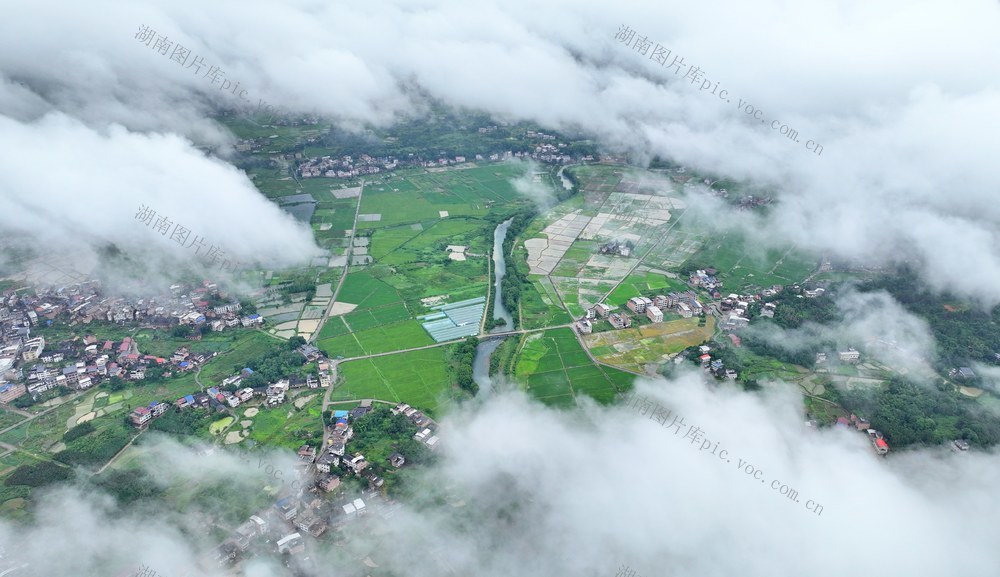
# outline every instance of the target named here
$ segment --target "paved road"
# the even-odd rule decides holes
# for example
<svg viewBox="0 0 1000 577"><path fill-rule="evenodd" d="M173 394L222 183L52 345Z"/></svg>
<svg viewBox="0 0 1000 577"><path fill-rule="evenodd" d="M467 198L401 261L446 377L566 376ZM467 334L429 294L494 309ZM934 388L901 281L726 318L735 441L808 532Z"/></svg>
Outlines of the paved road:
<svg viewBox="0 0 1000 577"><path fill-rule="evenodd" d="M357 199L357 204L346 255L347 259L343 273L331 297L330 303L320 322L313 333L308 340L310 344L314 343L328 319L336 302L337 298L346 278L350 268L353 251L353 241L356 235L357 225L363 193L364 180L361 180L359 193Z"/></svg>

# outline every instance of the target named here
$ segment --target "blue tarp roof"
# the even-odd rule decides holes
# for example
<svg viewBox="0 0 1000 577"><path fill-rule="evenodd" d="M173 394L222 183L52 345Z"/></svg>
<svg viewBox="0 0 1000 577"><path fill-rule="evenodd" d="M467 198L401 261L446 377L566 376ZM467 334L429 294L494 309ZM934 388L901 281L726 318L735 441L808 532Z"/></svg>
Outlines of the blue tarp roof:
<svg viewBox="0 0 1000 577"><path fill-rule="evenodd" d="M194 402L194 398L193 395L186 395L184 398L187 402L192 403Z"/></svg>

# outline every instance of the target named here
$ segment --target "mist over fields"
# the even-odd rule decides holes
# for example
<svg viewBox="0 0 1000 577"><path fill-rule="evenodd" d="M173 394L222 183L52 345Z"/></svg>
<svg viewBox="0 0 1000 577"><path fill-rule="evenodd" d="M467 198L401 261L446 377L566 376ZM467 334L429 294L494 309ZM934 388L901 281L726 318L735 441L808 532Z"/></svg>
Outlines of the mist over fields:
<svg viewBox="0 0 1000 577"><path fill-rule="evenodd" d="M661 423L631 408L586 406L581 413L548 409L518 393L494 396L477 409L460 411L444 421L442 462L422 475L416 499L387 520L347 526L348 549L399 575L564 575L613 576L623 563L643 575L841 575L860 565L873 572L892 575L946 573L979 576L995 575L1000 563L991 528L1000 510L992 483L1000 472L996 455L935 450L908 452L887 461L875 457L864 434L846 430L804 428L799 398L776 387L761 395L748 395L727 386L709 389L691 372L672 381L642 380L638 391L672 413ZM91 491L59 490L41 500L37 523L28 529L0 523L0 534L46 576L103 575L99 568L143 562L167 576L216 543L197 537L204 531L195 512L178 513L137 503L124 513ZM209 458L169 440L150 444L145 466L157 483L195 491L225 482L235 492L256 490L267 477L253 465L219 451ZM325 559L328 552L320 552L318 576L364 574L363 566ZM282 569L263 561L251 561L249 575L285 575ZM275 454L263 458L290 470L292 458ZM60 556L50 555L52 542L59 542Z"/></svg>
<svg viewBox="0 0 1000 577"><path fill-rule="evenodd" d="M106 229L128 229L143 191L169 188L174 201L160 210L202 203L238 204L267 231L285 263L313 250L305 233L254 198L251 185L176 141L169 154L152 146L129 152L130 133L177 133L196 143L217 146L231 138L207 117L216 108L253 108L263 101L282 111L328 114L350 128L424 113L430 97L449 105L484 110L500 118L533 120L552 127L583 129L611 147L642 157L662 156L700 169L773 188L782 201L767 217L736 222L763 243L786 243L874 263L906 259L918 265L927 283L991 304L1000 303L1000 206L994 201L1000 177L994 158L1000 150L1000 135L984 128L999 122L1000 7L995 1L975 0L956 6L927 1L905 2L820 1L798 6L773 0L748 6L735 2L683 3L513 2L374 2L361 6L307 2L99 2L82 5L15 0L0 43L0 112L5 118L3 172L3 196L36 215L44 204L67 206L62 221L72 230L87 228L95 193L109 186L107 168L148 155L131 170L117 171L112 187L137 191L138 199L102 212ZM649 57L614 38L623 25L672 51L728 92L728 103ZM201 74L135 39L142 24L180 44L248 92L231 94ZM235 254L252 255L267 247L241 233L240 217L217 225L220 243ZM26 182L46 169L30 162L57 151L58 174ZM0 225L6 229L21 229L23 210L3 210ZM66 154L53 143L82 143L85 138L91 154ZM797 144L770 127L773 119L800 132ZM821 156L805 148L806 139L822 144ZM205 176L197 183L176 180L187 173ZM738 109L740 103L751 103L754 115ZM136 244L147 232L127 232ZM50 224L47 241L63 226Z"/></svg>
<svg viewBox="0 0 1000 577"><path fill-rule="evenodd" d="M241 261L269 268L300 265L321 253L310 231L261 195L246 174L225 161L234 137L212 118L218 111L265 101L284 113L328 115L344 127L382 126L425 114L432 102L591 135L611 151L650 161L657 157L774 192L777 202L762 214L723 215L716 226L741 232L757 247L792 246L866 264L910 263L927 285L988 307L1000 303L1000 19L1000 2L979 0L950 4L925 0L760 2L439 1L316 2L312 0L195 2L10 0L0 33L0 241L64 256L93 269L112 244L164 278L190 264L193 252L135 218L146 206ZM611 577L625 564L642 576L840 576L845 574L997 576L1000 568L997 452L954 453L942 448L915 450L878 460L861 432L806 429L800 399L782 383L768 383L760 396L704 385L691 373L668 380L642 380L637 388L686 419L684 431L671 430L627 408L587 406L577 413L550 409L519 394L501 394L444 418L441 464L424 474L427 491L445 486L455 500L417 499L384 524L380 537L349 527L352 545L399 575L575 575ZM38 500L37 519L28 527L0 521L0 540L46 576L103 575L121 564L144 562L166 577L179 560L216 546L193 516L138 507L125 510L87 488L63 487ZM886 361L921 369L935 347L926 325L883 293L843 296L841 333L851 340L874 335L903 345ZM164 483L198 484L241 477L244 465L221 454L211 461L194 460L193 450L167 440L155 446L149 471ZM675 52L731 93L728 103L614 38L624 25ZM246 88L247 102L134 38L143 24L187 48ZM821 339L815 326L768 336L789 349ZM729 462L682 437L693 424L730 453ZM358 558L354 569L327 559L317 576L367 574ZM284 568L254 561L247 575L284 575ZM517 189L542 203L552 200L525 178ZM774 119L801 133L799 144L770 128ZM798 491L801 504L772 489L774 479ZM692 210L710 214L724 208L707 198ZM737 108L737 101L752 103L766 122ZM232 490L254 491L260 479L251 476ZM996 387L1000 373L977 365ZM822 144L822 155L805 148L806 139ZM740 461L762 472L759 479L738 466ZM807 499L822 504L821 515L806 508Z"/></svg>

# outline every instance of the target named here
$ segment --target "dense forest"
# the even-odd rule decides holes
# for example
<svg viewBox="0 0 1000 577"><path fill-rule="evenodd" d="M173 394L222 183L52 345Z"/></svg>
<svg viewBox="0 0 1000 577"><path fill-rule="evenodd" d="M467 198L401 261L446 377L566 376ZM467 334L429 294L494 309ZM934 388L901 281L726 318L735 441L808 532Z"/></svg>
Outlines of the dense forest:
<svg viewBox="0 0 1000 577"><path fill-rule="evenodd" d="M41 461L36 463L21 465L3 481L6 486L14 486L21 485L31 487L39 487L71 479L73 475L73 470L67 467L51 461Z"/></svg>
<svg viewBox="0 0 1000 577"><path fill-rule="evenodd" d="M791 329L797 328L808 322L823 324L835 322L841 320L843 315L836 305L833 298L834 289L829 290L821 296L813 298L804 298L792 290L786 289L765 300L776 305L773 322L782 328Z"/></svg>
<svg viewBox="0 0 1000 577"><path fill-rule="evenodd" d="M146 500L161 497L165 492L146 471L140 468L125 470L112 469L93 479L98 487L115 498L119 505L127 505L139 500Z"/></svg>
<svg viewBox="0 0 1000 577"><path fill-rule="evenodd" d="M916 444L940 444L960 437L978 446L989 446L1000 443L1000 420L990 413L982 410L973 400L961 396L952 385L942 382L934 386L922 385L909 382L897 376L892 376L887 387L875 390L856 389L839 392L840 401L844 408L869 420L873 427L884 434L893 449L897 449Z"/></svg>
<svg viewBox="0 0 1000 577"><path fill-rule="evenodd" d="M387 493L395 493L400 487L400 475L403 471L395 471L388 464L388 458L395 452L402 454L408 467L417 464L430 462L434 456L425 446L412 438L417 429L409 419L401 414L393 415L388 407L380 404L367 414L355 420L352 425L354 435L351 441L351 450L361 452L371 464L373 472L381 475L390 471L385 477Z"/></svg>
<svg viewBox="0 0 1000 577"><path fill-rule="evenodd" d="M451 369L455 375L456 382L461 389L474 395L479 391L479 386L475 382L473 376L473 366L477 347L479 342L477 338L471 336L466 338L463 342L455 346L450 359Z"/></svg>
<svg viewBox="0 0 1000 577"><path fill-rule="evenodd" d="M245 378L239 383L226 387L230 390L246 387L262 387L279 380L299 373L300 369L306 362L304 356L294 349L304 343L304 339L292 337L284 346L276 346L267 352L251 359L242 365L233 365L233 372L238 373L245 367L249 368L255 372L251 375Z"/></svg>
<svg viewBox="0 0 1000 577"><path fill-rule="evenodd" d="M885 290L910 311L928 322L937 345L937 366L943 373L951 368L966 365L973 361L991 364L1000 364L1000 317L1000 305L988 310L963 302L953 295L934 293L924 287L913 270L903 269L896 274L865 282L860 288L865 291Z"/></svg>
<svg viewBox="0 0 1000 577"><path fill-rule="evenodd" d="M174 408L149 423L149 430L154 430L175 435L194 435L207 429L215 418L211 412L200 409L184 409Z"/></svg>
<svg viewBox="0 0 1000 577"><path fill-rule="evenodd" d="M101 430L75 439L66 443L66 448L55 455L55 459L65 464L72 465L92 466L105 463L109 460L131 440L134 430L123 424L109 426Z"/></svg>

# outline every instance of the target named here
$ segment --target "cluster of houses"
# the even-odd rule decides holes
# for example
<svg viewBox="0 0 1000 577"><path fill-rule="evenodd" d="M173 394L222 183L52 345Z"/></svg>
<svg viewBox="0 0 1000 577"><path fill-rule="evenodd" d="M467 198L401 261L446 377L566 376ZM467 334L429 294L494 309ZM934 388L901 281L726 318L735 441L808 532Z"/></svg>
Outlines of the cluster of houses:
<svg viewBox="0 0 1000 577"><path fill-rule="evenodd" d="M699 269L689 275L689 284L694 287L699 287L703 288L711 293L716 291L717 288L721 288L723 283L716 277L717 271L713 268L709 268L703 270Z"/></svg>
<svg viewBox="0 0 1000 577"><path fill-rule="evenodd" d="M303 445L297 452L299 460L297 467L301 476L311 478L312 482L308 489L286 493L275 501L272 507L253 516L240 526L230 538L217 548L216 557L221 565L230 564L257 539L264 536L274 537L278 553L298 554L305 550L303 534L319 537L331 527L340 526L367 515L370 508L363 495L356 497L346 497L333 501L322 500L320 496L331 492L341 486L341 474L352 474L368 480L368 499L377 498L385 480L372 472L369 461L360 453L348 454L345 446L353 436L352 422L372 411L372 400L368 399L351 411L334 411L325 453L310 445ZM405 404L400 404L392 409L393 414L402 414L421 430L415 436L431 449L437 447L438 437L434 434L438 424L421 412ZM389 464L396 469L405 465L405 458L398 451L388 458Z"/></svg>
<svg viewBox="0 0 1000 577"><path fill-rule="evenodd" d="M410 406L402 402L390 411L394 414L401 414L410 419L412 423L418 427L418 431L413 437L413 439L420 442L425 445L428 449L433 450L437 449L440 438L436 433L438 427L435 421L421 412Z"/></svg>
<svg viewBox="0 0 1000 577"><path fill-rule="evenodd" d="M868 421L852 413L849 417L838 417L834 427L845 429L849 429L853 428L867 434L873 448L878 455L886 455L889 451L889 446L882 433L872 428ZM807 425L814 426L812 422L808 422Z"/></svg>
<svg viewBox="0 0 1000 577"><path fill-rule="evenodd" d="M215 331L261 325L265 320L258 314L241 315L239 302L217 303L226 299L213 282L205 281L199 286L174 285L163 295L138 299L122 297L102 297L98 281L88 281L56 289L42 288L33 291L9 290L0 295L0 402L8 403L25 394L36 396L48 390L60 387L87 389L107 378L117 377L126 380L143 380L148 366L163 365L170 371L182 371L194 369L215 354L193 354L181 348L170 360L140 353L131 338L126 337L120 342L100 341L94 335L48 344L43 336L32 336L32 327L50 325L57 320L70 326L97 321L152 328L165 328L182 324L197 326L205 324Z"/></svg>
<svg viewBox="0 0 1000 577"><path fill-rule="evenodd" d="M644 315L653 323L664 322L664 311L672 311L684 318L689 318L700 315L704 312L704 308L693 291L673 292L666 295L657 295L653 297L638 296L630 298L626 304L627 309L636 315ZM604 303L598 303L586 311L585 317L576 323L577 330L584 334L590 334L593 330L592 320L606 318L615 329L622 329L631 327L632 319L630 315L622 312L613 312L610 306Z"/></svg>
<svg viewBox="0 0 1000 577"><path fill-rule="evenodd" d="M838 351L837 354L840 362L844 363L855 364L859 362L861 353L852 347L848 347L848 349L844 351ZM824 352L820 352L816 354L816 364L823 364L827 362L828 358L827 354Z"/></svg>
<svg viewBox="0 0 1000 577"><path fill-rule="evenodd" d="M470 157L459 155L452 157L441 157L430 159L412 159L404 160L391 156L373 157L363 153L357 160L348 154L337 158L330 156L314 157L303 160L300 154L296 154L296 159L301 161L296 168L301 178L314 178L319 177L348 179L412 166L429 167L441 167L474 161L481 162L490 161L494 162L509 159L532 159L540 162L562 164L573 162L573 157L561 151L566 145L561 142L557 145L542 143L534 146L532 151L508 151L486 155L476 154Z"/></svg>
<svg viewBox="0 0 1000 577"><path fill-rule="evenodd" d="M140 353L134 339L125 336L122 341L99 340L93 334L78 338L59 343L47 350L44 337L36 337L25 340L13 340L0 349L0 367L5 369L0 380L0 402L8 403L24 394L36 396L48 390L63 387L75 390L84 390L99 384L107 379L116 377L128 381L144 380L148 366L164 366L166 375L194 369L215 356L216 352L195 354L182 347L168 359ZM14 366L18 360L23 361L19 367Z"/></svg>
<svg viewBox="0 0 1000 577"><path fill-rule="evenodd" d="M364 153L356 160L348 154L338 158L327 156L309 158L299 164L297 169L301 177L306 178L318 177L337 178L352 178L365 175L379 173L383 169L394 170L400 162L392 156L372 157ZM300 159L300 153L295 156Z"/></svg>
<svg viewBox="0 0 1000 577"><path fill-rule="evenodd" d="M32 295L24 291L7 291L0 299L0 327L10 323L25 327L50 322L61 316L68 325L88 324L94 321L102 321L124 324L135 323L142 327L170 327L179 324L194 324L209 323L213 330L221 331L227 328L260 324L264 320L258 315L240 315L240 303L226 302L228 298L213 281L205 280L198 286L176 284L169 287L168 291L151 297L139 298L101 295L99 281L89 281L55 289L37 288Z"/></svg>
<svg viewBox="0 0 1000 577"><path fill-rule="evenodd" d="M759 302L762 295L745 295L731 294L719 301L719 309L723 316L719 324L721 330L732 331L747 327L750 323L750 317L748 312L750 305ZM776 303L766 303L760 307L760 317L773 318L776 307Z"/></svg>
<svg viewBox="0 0 1000 577"><path fill-rule="evenodd" d="M365 399L354 409L350 411L337 410L332 413L333 423L327 427L328 436L325 451L318 454L315 449L305 446L300 449L299 457L314 465L321 477L317 483L329 492L339 484L339 480L334 473L335 468L368 479L370 489L374 491L380 489L384 483L384 479L367 470L370 464L362 453L349 454L347 450L348 443L353 436L353 429L350 424L354 420L364 416L372 410L372 399ZM405 404L400 404L392 410L393 414L404 414L416 427L424 429L416 435L426 434L437 427L435 422L421 412ZM402 454L394 453L388 458L392 467L401 467L406 462ZM434 450L438 441L436 435L432 440L424 440L424 444Z"/></svg>
<svg viewBox="0 0 1000 577"><path fill-rule="evenodd" d="M319 376L310 373L303 378L296 376L285 378L264 386L238 388L243 379L253 375L254 371L248 367L222 381L219 387L210 387L206 391L189 394L174 401L173 406L181 409L190 408L200 408L224 411L226 407L235 408L257 397L262 398L266 406L271 407L284 403L289 390L299 388L316 389L332 385L332 376L329 363L315 347L304 345L297 350L310 361L318 360ZM170 362L180 370L190 370L216 354L192 355L185 346L171 355ZM133 424L142 427L150 421L137 409L130 416ZM155 417L167 409L165 408L160 412L151 416Z"/></svg>
<svg viewBox="0 0 1000 577"><path fill-rule="evenodd" d="M611 241L604 244L599 248L599 253L603 255L607 255L627 257L631 255L633 248L632 242L626 241L622 242L618 241Z"/></svg>
<svg viewBox="0 0 1000 577"><path fill-rule="evenodd" d="M711 354L711 347L707 345L701 345L699 348L699 355L697 359L703 369L719 379L724 379L737 380L738 374L735 370L724 367L724 360L713 358ZM685 358L679 354L675 359L675 364L680 362Z"/></svg>
<svg viewBox="0 0 1000 577"><path fill-rule="evenodd" d="M157 401L152 401L149 405L136 408L130 413L129 418L133 425L137 427L142 427L148 424L151 420L164 414L169 408L170 404Z"/></svg>
<svg viewBox="0 0 1000 577"><path fill-rule="evenodd" d="M489 161L495 162L510 159L530 159L540 162L554 164L567 164L575 160L592 161L592 156L575 156L566 152L568 144L561 142L554 142L557 136L531 130L527 130L521 140L527 140L531 150L519 151L510 150L491 154L457 155L450 157L425 158L413 155L405 160L392 155L374 156L362 154L356 158L350 155L344 155L339 157L325 156L307 158L300 152L280 159L297 162L296 170L302 178L351 178L409 167L435 167L461 164L470 161L484 162ZM243 152L257 152L268 144L266 139L240 141L236 146L237 150ZM479 134L488 134L497 130L497 126L479 127Z"/></svg>

